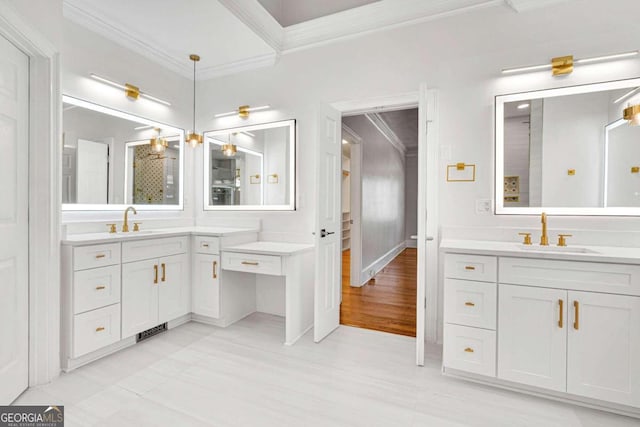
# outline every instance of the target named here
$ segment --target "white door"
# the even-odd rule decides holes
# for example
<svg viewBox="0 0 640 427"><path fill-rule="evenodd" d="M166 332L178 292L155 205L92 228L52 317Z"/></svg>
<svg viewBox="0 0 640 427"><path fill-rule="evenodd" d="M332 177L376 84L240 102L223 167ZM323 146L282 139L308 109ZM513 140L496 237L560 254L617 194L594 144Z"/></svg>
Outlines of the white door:
<svg viewBox="0 0 640 427"><path fill-rule="evenodd" d="M200 254L195 254L194 269L194 279L192 304L194 313L200 315L218 319L220 315L220 258L218 255Z"/></svg>
<svg viewBox="0 0 640 427"><path fill-rule="evenodd" d="M636 407L640 406L640 297L635 297L585 292L569 291L569 314L567 392L574 394Z"/></svg>
<svg viewBox="0 0 640 427"><path fill-rule="evenodd" d="M0 36L0 154L0 226L0 405L6 405L10 403L28 387L28 196L28 96L29 64L28 57Z"/></svg>
<svg viewBox="0 0 640 427"><path fill-rule="evenodd" d="M78 141L76 162L77 172L76 182L77 188L76 194L77 198L77 203L90 204L104 204L108 203L109 162L109 148L108 144L80 139Z"/></svg>
<svg viewBox="0 0 640 427"><path fill-rule="evenodd" d="M341 114L336 110L328 106L322 106L318 111L316 135L317 145L316 168L316 192L315 265L314 336L315 342L319 342L339 326L341 293L341 180Z"/></svg>
<svg viewBox="0 0 640 427"><path fill-rule="evenodd" d="M498 303L498 378L548 389L559 391L566 391L567 313L567 291L562 290L500 284Z"/></svg>
<svg viewBox="0 0 640 427"><path fill-rule="evenodd" d="M158 306L159 296L159 286L161 278L161 271L156 259L122 264L122 290L121 294L122 320L122 340L159 324Z"/></svg>
<svg viewBox="0 0 640 427"><path fill-rule="evenodd" d="M161 258L159 261L160 274L159 293L159 323L164 323L182 316L191 311L191 288L189 278L189 259L187 254L180 254Z"/></svg>

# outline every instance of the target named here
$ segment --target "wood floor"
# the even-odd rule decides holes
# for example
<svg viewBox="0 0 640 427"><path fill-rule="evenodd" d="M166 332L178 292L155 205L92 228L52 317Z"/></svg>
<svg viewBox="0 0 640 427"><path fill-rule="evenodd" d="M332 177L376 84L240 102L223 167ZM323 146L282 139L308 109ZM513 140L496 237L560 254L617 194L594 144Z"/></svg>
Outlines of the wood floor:
<svg viewBox="0 0 640 427"><path fill-rule="evenodd" d="M359 288L350 286L350 251L343 251L342 294L342 300L340 318L341 324L414 337L416 336L416 283L417 249L406 249L370 282Z"/></svg>

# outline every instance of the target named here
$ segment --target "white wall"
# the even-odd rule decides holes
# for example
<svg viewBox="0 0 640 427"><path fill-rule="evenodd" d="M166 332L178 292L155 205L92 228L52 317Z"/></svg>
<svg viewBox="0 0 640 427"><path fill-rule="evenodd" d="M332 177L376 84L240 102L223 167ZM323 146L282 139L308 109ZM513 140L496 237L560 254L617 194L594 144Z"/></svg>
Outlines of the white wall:
<svg viewBox="0 0 640 427"><path fill-rule="evenodd" d="M343 118L343 122L352 129L362 138L362 167L361 171L362 193L361 225L362 243L362 277L367 279L374 275L389 254L405 243L405 177L404 154L400 153L376 128L364 115Z"/></svg>
<svg viewBox="0 0 640 427"><path fill-rule="evenodd" d="M613 207L640 206L640 173L631 173L631 168L635 166L640 166L640 128L636 126L630 126L625 123L617 127L609 132L608 169L608 181L607 185L608 193L608 205Z"/></svg>
<svg viewBox="0 0 640 427"><path fill-rule="evenodd" d="M511 207L520 206L529 206L529 202L530 148L530 132L529 128L530 116L523 116L507 118L504 122L504 176L519 176L519 202L505 202L505 206Z"/></svg>

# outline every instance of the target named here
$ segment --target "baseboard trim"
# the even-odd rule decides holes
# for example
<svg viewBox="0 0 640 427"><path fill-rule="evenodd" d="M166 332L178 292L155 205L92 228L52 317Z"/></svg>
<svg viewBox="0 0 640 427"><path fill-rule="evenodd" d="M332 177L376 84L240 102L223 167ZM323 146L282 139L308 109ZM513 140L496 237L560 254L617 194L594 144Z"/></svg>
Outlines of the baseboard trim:
<svg viewBox="0 0 640 427"><path fill-rule="evenodd" d="M406 242L404 241L394 247L382 256L362 270L360 275L360 279L358 287L360 287L367 283L368 281L382 270L400 254L406 247Z"/></svg>
<svg viewBox="0 0 640 427"><path fill-rule="evenodd" d="M63 372L67 373L104 357L136 344L136 336L132 336L108 346L82 356L64 361L62 368Z"/></svg>

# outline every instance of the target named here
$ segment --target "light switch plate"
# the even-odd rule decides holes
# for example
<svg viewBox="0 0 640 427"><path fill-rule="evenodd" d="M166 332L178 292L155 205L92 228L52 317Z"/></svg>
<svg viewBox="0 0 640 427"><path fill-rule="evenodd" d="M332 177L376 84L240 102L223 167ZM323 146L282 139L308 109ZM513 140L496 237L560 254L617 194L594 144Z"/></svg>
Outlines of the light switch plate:
<svg viewBox="0 0 640 427"><path fill-rule="evenodd" d="M476 202L476 214L487 214L491 213L492 200L490 199L477 199Z"/></svg>

